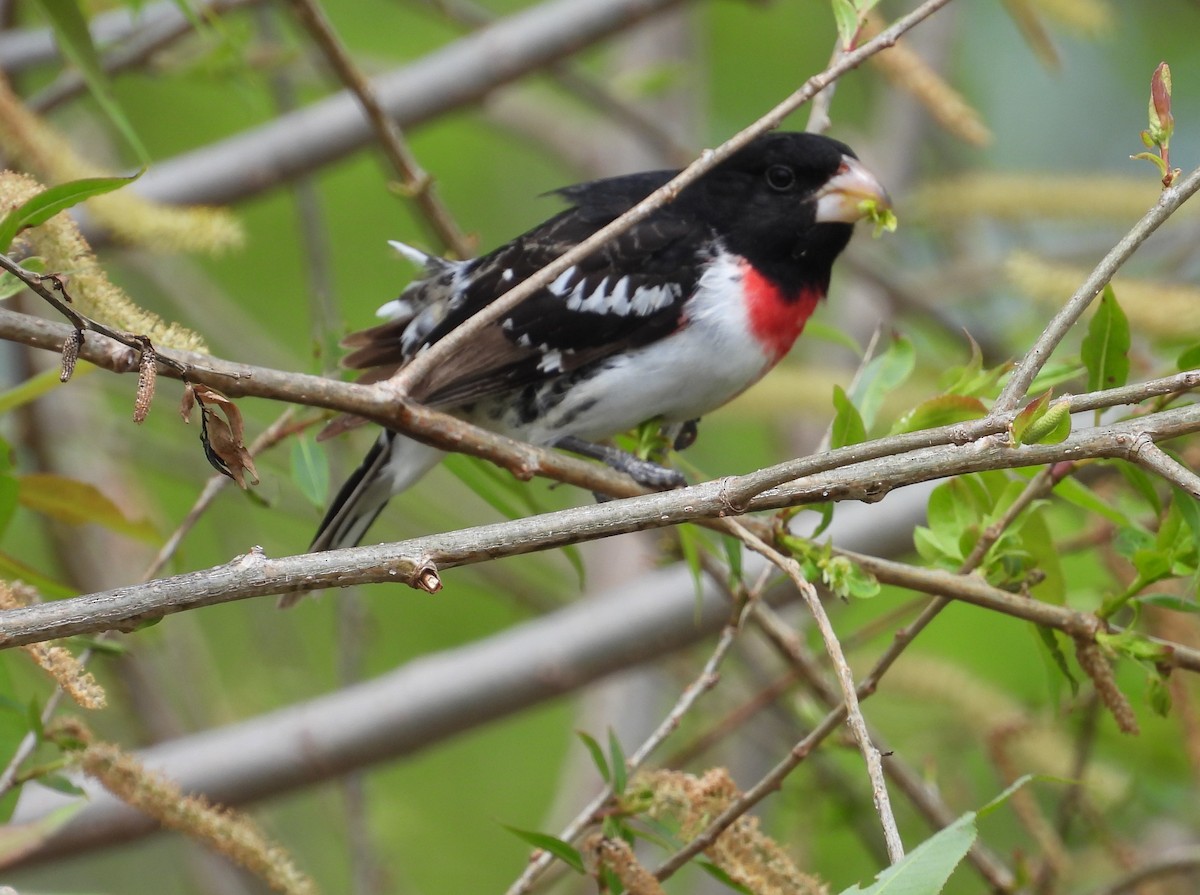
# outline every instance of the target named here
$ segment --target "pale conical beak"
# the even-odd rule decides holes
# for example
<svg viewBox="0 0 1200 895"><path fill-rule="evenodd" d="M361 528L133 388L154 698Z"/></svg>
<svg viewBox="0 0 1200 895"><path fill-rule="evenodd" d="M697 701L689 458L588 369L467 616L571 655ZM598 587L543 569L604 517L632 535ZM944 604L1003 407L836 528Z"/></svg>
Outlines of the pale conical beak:
<svg viewBox="0 0 1200 895"><path fill-rule="evenodd" d="M843 156L842 163L834 177L817 192L816 222L834 222L853 223L865 216L861 206L865 200L871 200L880 208L891 208L891 200L885 188L856 158Z"/></svg>

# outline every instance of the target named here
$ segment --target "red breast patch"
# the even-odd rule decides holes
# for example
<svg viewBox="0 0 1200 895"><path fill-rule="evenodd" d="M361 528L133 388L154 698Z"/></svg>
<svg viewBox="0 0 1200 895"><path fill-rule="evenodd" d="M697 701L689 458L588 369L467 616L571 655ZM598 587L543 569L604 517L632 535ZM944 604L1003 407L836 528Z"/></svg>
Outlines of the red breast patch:
<svg viewBox="0 0 1200 895"><path fill-rule="evenodd" d="M742 283L744 300L747 308L751 332L762 345L774 364L789 351L815 309L822 293L816 289L802 289L798 294L790 296L759 273L747 263L742 263L743 278Z"/></svg>

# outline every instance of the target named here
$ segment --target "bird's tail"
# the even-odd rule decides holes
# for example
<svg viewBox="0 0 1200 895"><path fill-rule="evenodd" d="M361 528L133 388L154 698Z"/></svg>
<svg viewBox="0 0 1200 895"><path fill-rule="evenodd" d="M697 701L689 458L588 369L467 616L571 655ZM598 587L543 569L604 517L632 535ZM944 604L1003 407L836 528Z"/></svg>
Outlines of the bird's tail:
<svg viewBox="0 0 1200 895"><path fill-rule="evenodd" d="M380 435L359 466L341 487L326 513L309 548L311 553L357 545L390 499L410 487L442 459L443 452L385 429ZM280 608L293 605L304 593L284 594L279 601Z"/></svg>

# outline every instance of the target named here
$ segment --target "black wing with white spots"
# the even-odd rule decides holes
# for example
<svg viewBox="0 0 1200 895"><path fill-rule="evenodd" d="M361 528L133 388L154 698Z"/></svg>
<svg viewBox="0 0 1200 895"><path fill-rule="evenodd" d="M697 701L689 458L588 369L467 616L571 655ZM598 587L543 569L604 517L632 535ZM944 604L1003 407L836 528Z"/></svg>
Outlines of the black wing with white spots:
<svg viewBox="0 0 1200 895"><path fill-rule="evenodd" d="M432 405L455 406L534 383L668 335L680 325L683 304L696 288L703 249L712 236L704 224L676 203L648 218L537 292L432 373L414 397ZM665 170L572 186L559 192L575 206L482 258L447 270L437 265L404 293L398 303L402 317L353 337L349 343L358 349L346 362L358 368L402 364L424 345L432 344L501 295L611 221L668 180L674 173Z"/></svg>

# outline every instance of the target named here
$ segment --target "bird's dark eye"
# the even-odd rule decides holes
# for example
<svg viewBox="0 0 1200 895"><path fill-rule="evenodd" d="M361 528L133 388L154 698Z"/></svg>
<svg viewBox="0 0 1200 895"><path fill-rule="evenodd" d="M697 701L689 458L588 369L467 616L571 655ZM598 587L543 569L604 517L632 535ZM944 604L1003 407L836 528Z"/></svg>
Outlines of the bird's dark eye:
<svg viewBox="0 0 1200 895"><path fill-rule="evenodd" d="M773 165L766 170L766 180L769 187L776 191L784 192L793 188L796 182L796 175L792 168L785 165Z"/></svg>

